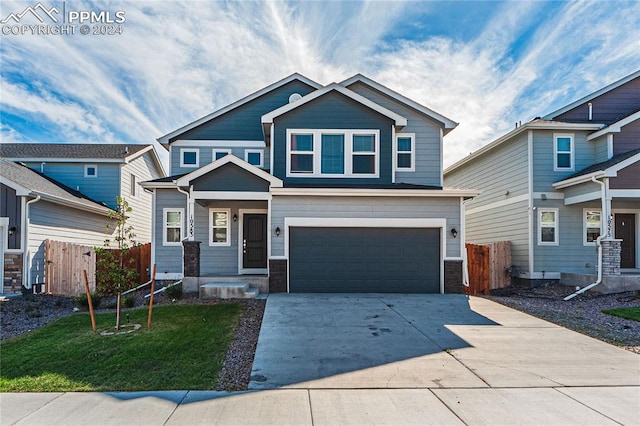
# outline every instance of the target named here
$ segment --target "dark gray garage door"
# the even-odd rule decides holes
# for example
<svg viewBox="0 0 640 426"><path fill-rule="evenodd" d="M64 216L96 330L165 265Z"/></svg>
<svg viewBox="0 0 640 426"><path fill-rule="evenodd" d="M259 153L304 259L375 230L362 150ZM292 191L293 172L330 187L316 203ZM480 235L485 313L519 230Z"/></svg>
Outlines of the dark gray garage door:
<svg viewBox="0 0 640 426"><path fill-rule="evenodd" d="M440 230L428 228L316 228L291 227L289 233L289 292L313 292L362 293L371 292L394 293L440 293Z"/></svg>

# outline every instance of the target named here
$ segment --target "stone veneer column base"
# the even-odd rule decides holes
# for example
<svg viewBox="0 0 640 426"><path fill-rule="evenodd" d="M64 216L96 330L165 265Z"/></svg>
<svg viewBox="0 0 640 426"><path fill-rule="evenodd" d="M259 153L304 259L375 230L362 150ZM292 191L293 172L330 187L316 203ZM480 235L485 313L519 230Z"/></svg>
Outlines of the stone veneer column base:
<svg viewBox="0 0 640 426"><path fill-rule="evenodd" d="M269 293L287 292L287 259L269 259Z"/></svg>
<svg viewBox="0 0 640 426"><path fill-rule="evenodd" d="M463 264L462 260L444 260L444 294L463 294Z"/></svg>
<svg viewBox="0 0 640 426"><path fill-rule="evenodd" d="M184 263L184 277L200 277L200 241L183 241L184 253L183 261Z"/></svg>
<svg viewBox="0 0 640 426"><path fill-rule="evenodd" d="M620 276L621 274L620 268L621 256L621 244L622 240L608 238L601 241L602 249L602 274L604 277L609 276Z"/></svg>
<svg viewBox="0 0 640 426"><path fill-rule="evenodd" d="M23 288L23 253L5 253L3 261L4 261L4 269L3 286L2 293L21 293Z"/></svg>

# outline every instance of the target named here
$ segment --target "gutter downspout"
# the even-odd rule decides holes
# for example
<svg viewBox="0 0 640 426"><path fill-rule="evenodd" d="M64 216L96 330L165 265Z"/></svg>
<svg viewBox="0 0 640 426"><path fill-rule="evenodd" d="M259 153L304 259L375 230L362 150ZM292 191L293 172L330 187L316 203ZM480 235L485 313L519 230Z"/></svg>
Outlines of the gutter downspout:
<svg viewBox="0 0 640 426"><path fill-rule="evenodd" d="M186 196L187 218L187 227L189 227L189 221L192 213L190 210L190 194L179 187L177 185L177 181L174 181L175 185L176 183L176 188L178 192L183 194ZM182 264L182 269L181 276L182 274L182 279L184 279L184 272L185 274L184 265L184 246L182 243L182 255L183 261L181 262ZM189 229L187 229L187 232L189 232ZM183 242L185 238L183 238ZM186 237L189 238L191 237Z"/></svg>
<svg viewBox="0 0 640 426"><path fill-rule="evenodd" d="M31 289L31 272L30 263L29 240L29 225L30 221L29 210L30 205L37 202L41 200L41 196L37 194L35 198L25 203L25 217L23 235L24 248L23 253L23 275L26 279L26 283L29 287L23 284L25 288ZM45 266L45 272L46 270L46 264Z"/></svg>
<svg viewBox="0 0 640 426"><path fill-rule="evenodd" d="M601 240L609 235L601 235L596 239L596 243L598 252L598 266L597 264L598 269L597 280L593 283L587 286L564 298L565 302L583 293L596 286L602 282L602 247ZM601 224L601 228L605 217L606 207L606 187L605 183L598 180L593 175L591 179L594 183L601 185L601 201L602 205Z"/></svg>

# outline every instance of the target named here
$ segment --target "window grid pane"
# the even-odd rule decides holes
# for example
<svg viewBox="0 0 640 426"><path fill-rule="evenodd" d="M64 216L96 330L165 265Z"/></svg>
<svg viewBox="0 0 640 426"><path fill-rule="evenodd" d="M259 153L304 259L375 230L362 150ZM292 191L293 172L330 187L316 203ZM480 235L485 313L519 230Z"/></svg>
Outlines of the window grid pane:
<svg viewBox="0 0 640 426"><path fill-rule="evenodd" d="M375 174L375 155L357 155L353 157L352 169L354 174Z"/></svg>
<svg viewBox="0 0 640 426"><path fill-rule="evenodd" d="M399 137L398 140L397 151L400 152L411 152L412 149L411 138L405 137Z"/></svg>
<svg viewBox="0 0 640 426"><path fill-rule="evenodd" d="M356 153L360 152L365 153L375 153L375 139L374 135L353 135L353 152Z"/></svg>
<svg viewBox="0 0 640 426"><path fill-rule="evenodd" d="M196 163L196 152L183 152L183 164L195 165Z"/></svg>
<svg viewBox="0 0 640 426"><path fill-rule="evenodd" d="M214 211L212 214L212 243L228 243L228 212L217 211L219 212Z"/></svg>
<svg viewBox="0 0 640 426"><path fill-rule="evenodd" d="M313 135L309 134L293 134L291 137L291 151L296 151L313 152Z"/></svg>
<svg viewBox="0 0 640 426"><path fill-rule="evenodd" d="M259 166L261 162L261 153L255 152L251 152L247 154L248 163L253 165L255 166Z"/></svg>
<svg viewBox="0 0 640 426"><path fill-rule="evenodd" d="M330 174L344 174L344 135L327 135L323 134L321 138L321 173Z"/></svg>
<svg viewBox="0 0 640 426"><path fill-rule="evenodd" d="M405 153L399 153L397 157L397 167L400 168L411 168L411 154Z"/></svg>

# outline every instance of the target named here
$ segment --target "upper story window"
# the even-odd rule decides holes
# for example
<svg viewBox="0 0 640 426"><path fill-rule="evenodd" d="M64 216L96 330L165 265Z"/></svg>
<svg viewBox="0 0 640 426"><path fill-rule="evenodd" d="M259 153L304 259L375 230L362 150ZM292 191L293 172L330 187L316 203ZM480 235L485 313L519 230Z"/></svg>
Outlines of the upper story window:
<svg viewBox="0 0 640 426"><path fill-rule="evenodd" d="M570 171L574 169L574 139L573 135L567 134L554 134L554 171Z"/></svg>
<svg viewBox="0 0 640 426"><path fill-rule="evenodd" d="M232 150L229 148L215 148L217 149L213 149L212 153L213 161L220 159L232 153Z"/></svg>
<svg viewBox="0 0 640 426"><path fill-rule="evenodd" d="M379 130L298 130L288 129L287 134L287 176L324 177L377 177L379 173Z"/></svg>
<svg viewBox="0 0 640 426"><path fill-rule="evenodd" d="M88 164L84 166L84 177L97 177L98 175L98 168L96 164Z"/></svg>
<svg viewBox="0 0 640 426"><path fill-rule="evenodd" d="M184 231L183 225L184 209L180 208L165 208L163 211L163 245L180 245L183 237Z"/></svg>
<svg viewBox="0 0 640 426"><path fill-rule="evenodd" d="M257 167L263 167L263 151L259 149L246 149L245 152L245 161L252 165L256 166Z"/></svg>
<svg viewBox="0 0 640 426"><path fill-rule="evenodd" d="M602 227L601 212L600 210L584 210L584 245L595 245L597 239L601 234Z"/></svg>
<svg viewBox="0 0 640 426"><path fill-rule="evenodd" d="M185 148L180 150L180 167L199 167L199 149L193 149Z"/></svg>
<svg viewBox="0 0 640 426"><path fill-rule="evenodd" d="M401 171L415 171L415 134L403 134L401 133L396 135L396 170Z"/></svg>
<svg viewBox="0 0 640 426"><path fill-rule="evenodd" d="M558 230L558 209L539 208L538 227L538 245L559 245Z"/></svg>

